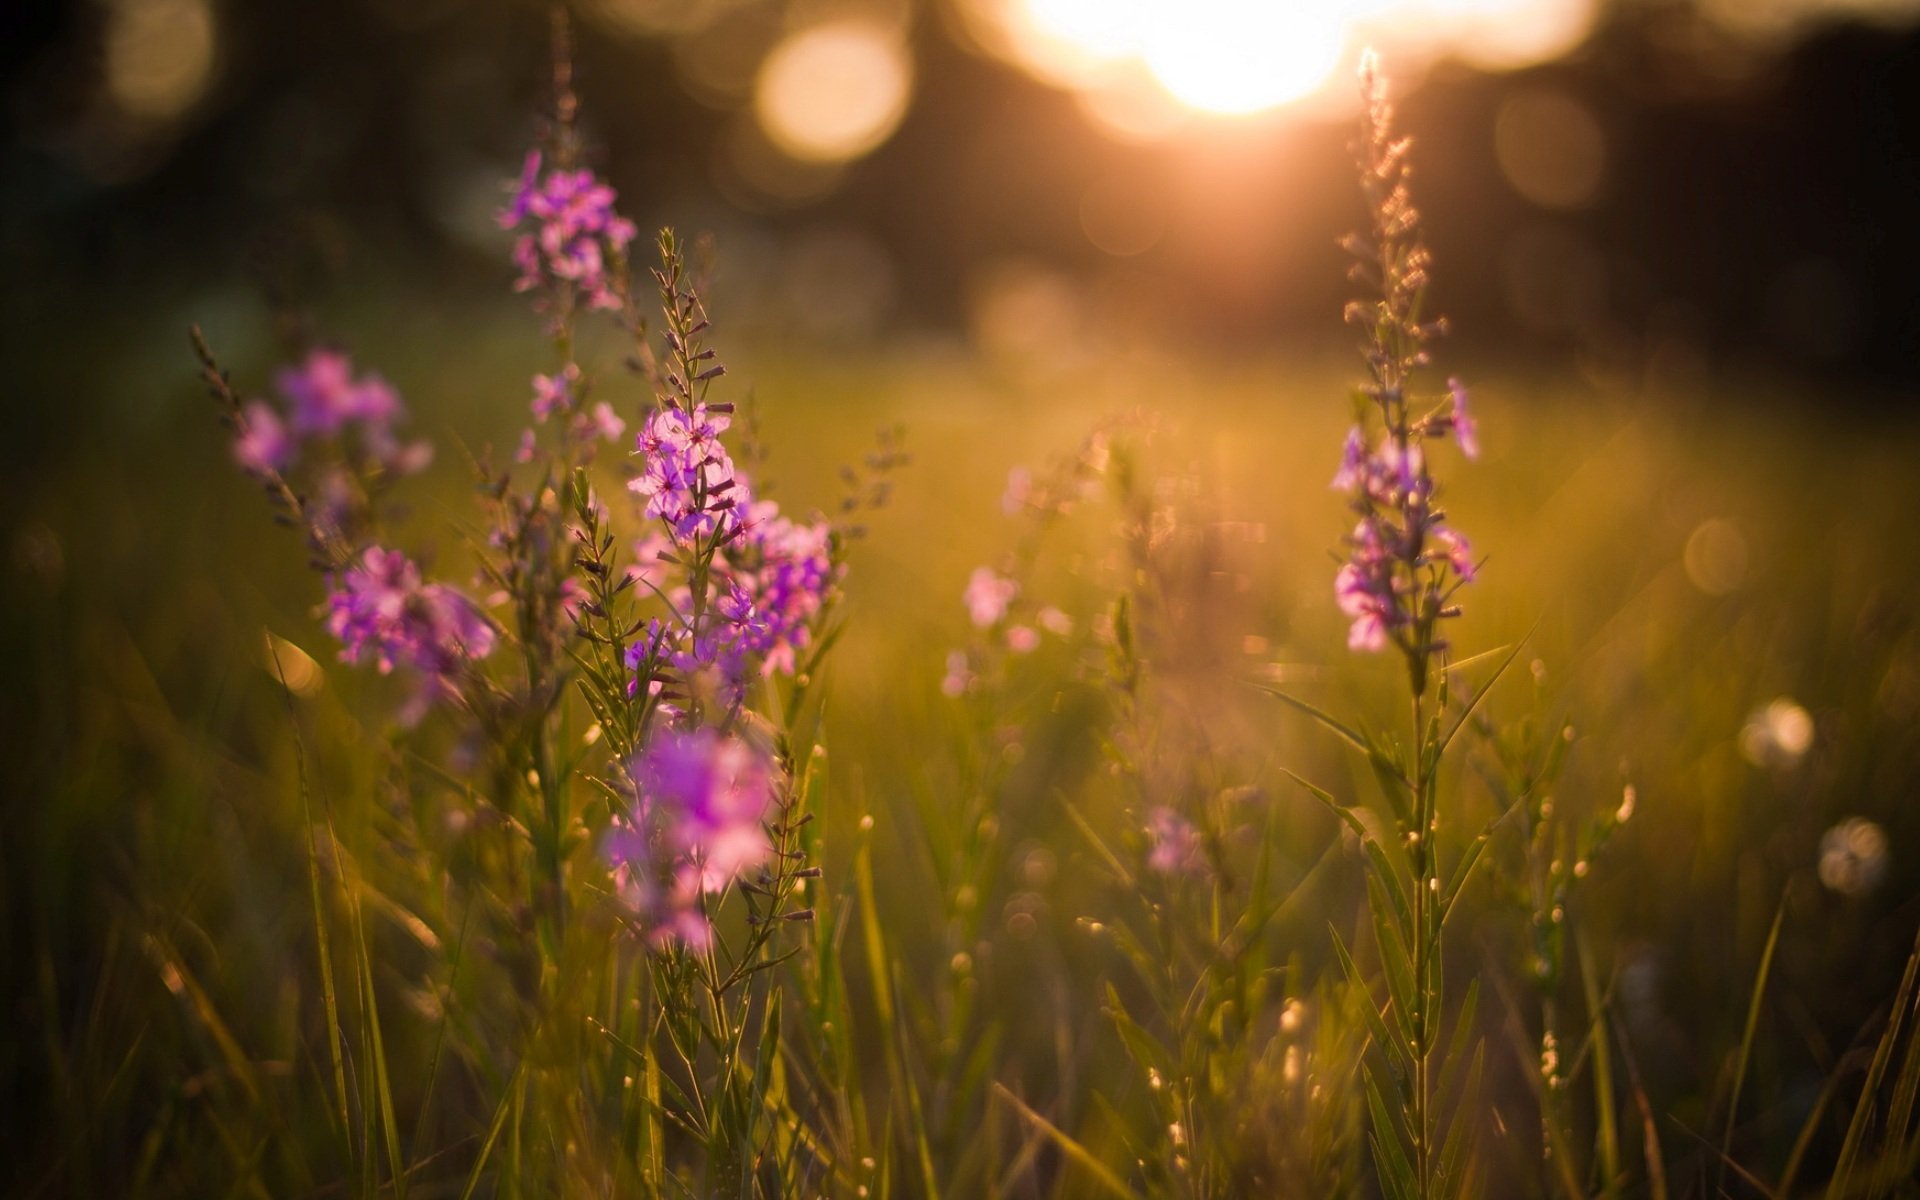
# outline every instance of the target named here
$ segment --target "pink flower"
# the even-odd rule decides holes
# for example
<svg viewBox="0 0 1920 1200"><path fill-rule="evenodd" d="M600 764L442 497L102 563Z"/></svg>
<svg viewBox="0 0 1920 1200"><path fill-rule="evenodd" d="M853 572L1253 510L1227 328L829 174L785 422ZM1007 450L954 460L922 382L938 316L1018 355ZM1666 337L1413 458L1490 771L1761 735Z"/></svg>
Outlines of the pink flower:
<svg viewBox="0 0 1920 1200"><path fill-rule="evenodd" d="M1149 848L1147 864L1150 869L1165 875L1202 875L1207 868L1203 839L1193 824L1170 807L1158 806L1149 811L1147 829Z"/></svg>
<svg viewBox="0 0 1920 1200"><path fill-rule="evenodd" d="M1451 426L1463 454L1470 460L1477 460L1481 452L1477 434L1477 424L1468 411L1468 393L1463 383L1456 377L1449 377L1448 384L1452 402Z"/></svg>
<svg viewBox="0 0 1920 1200"><path fill-rule="evenodd" d="M1448 526L1438 526L1430 531L1429 538L1443 557L1448 561L1456 575L1463 581L1472 581L1476 572L1470 545L1465 537Z"/></svg>
<svg viewBox="0 0 1920 1200"><path fill-rule="evenodd" d="M941 692L951 698L957 698L964 694L973 684L975 677L971 670L966 652L962 650L954 650L948 654L946 673L941 683Z"/></svg>
<svg viewBox="0 0 1920 1200"><path fill-rule="evenodd" d="M293 458L296 446L285 425L269 404L258 400L247 403L243 413L240 433L232 446L235 459L245 471L258 476L284 471Z"/></svg>
<svg viewBox="0 0 1920 1200"><path fill-rule="evenodd" d="M551 376L537 374L532 378L533 396L530 407L536 421L543 423L555 414L570 411L574 400L574 390L579 381L580 373L577 364L569 363L563 370Z"/></svg>
<svg viewBox="0 0 1920 1200"><path fill-rule="evenodd" d="M1018 593L1018 584L1013 580L999 575L990 568L982 566L974 570L964 594L964 602L969 611L972 623L981 628L989 627L1004 618L1011 602Z"/></svg>
<svg viewBox="0 0 1920 1200"><path fill-rule="evenodd" d="M702 946L711 932L701 912L701 896L720 892L771 857L773 848L765 829L776 800L776 772L768 756L742 739L705 727L688 732L667 727L657 732L630 766L636 804L631 812L617 815L602 847L620 893L655 945L676 941Z"/></svg>
<svg viewBox="0 0 1920 1200"><path fill-rule="evenodd" d="M1024 467L1015 467L1009 473L1001 504L1003 512L1009 515L1017 513L1029 503L1032 491L1032 481L1030 472Z"/></svg>

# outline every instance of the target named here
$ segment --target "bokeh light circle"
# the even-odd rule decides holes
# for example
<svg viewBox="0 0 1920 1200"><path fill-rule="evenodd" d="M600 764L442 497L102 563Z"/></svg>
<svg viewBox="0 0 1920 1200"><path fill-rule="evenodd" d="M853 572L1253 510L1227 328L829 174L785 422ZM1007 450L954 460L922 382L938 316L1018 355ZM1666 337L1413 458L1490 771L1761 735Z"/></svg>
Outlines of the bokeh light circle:
<svg viewBox="0 0 1920 1200"><path fill-rule="evenodd" d="M913 68L905 47L891 28L871 20L851 19L808 27L790 35L775 47L761 67L755 87L754 115L771 144L798 160L824 163L850 161L874 150L894 132L905 113L912 89Z"/></svg>

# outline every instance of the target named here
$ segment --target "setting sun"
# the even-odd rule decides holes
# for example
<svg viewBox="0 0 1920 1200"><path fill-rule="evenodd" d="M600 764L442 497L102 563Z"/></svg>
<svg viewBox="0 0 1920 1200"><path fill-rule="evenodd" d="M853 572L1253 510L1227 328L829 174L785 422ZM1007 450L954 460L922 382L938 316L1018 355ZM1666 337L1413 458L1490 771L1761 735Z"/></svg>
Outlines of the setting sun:
<svg viewBox="0 0 1920 1200"><path fill-rule="evenodd" d="M1149 93L1192 115L1230 117L1260 113L1324 96L1362 46L1377 45L1405 70L1446 54L1494 69L1510 69L1566 52L1592 26L1594 0L1328 0L1311 4L1266 0L970 0L968 13L976 32L991 49L1050 83L1098 100L1093 109L1136 109Z"/></svg>
<svg viewBox="0 0 1920 1200"><path fill-rule="evenodd" d="M1155 80L1179 101L1197 110L1225 115L1253 113L1311 93L1335 72L1346 46L1352 16L1336 4L1285 6L1237 0L1196 0L1191 4L1150 6L1139 53Z"/></svg>

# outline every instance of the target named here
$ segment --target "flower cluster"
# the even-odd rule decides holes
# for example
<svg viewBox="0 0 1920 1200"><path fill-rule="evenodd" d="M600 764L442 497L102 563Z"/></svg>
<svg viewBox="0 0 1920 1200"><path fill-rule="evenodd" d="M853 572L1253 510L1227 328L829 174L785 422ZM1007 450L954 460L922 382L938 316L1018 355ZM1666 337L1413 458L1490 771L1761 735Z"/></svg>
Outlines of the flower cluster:
<svg viewBox="0 0 1920 1200"><path fill-rule="evenodd" d="M675 619L655 627L656 637L628 649L626 666L636 674L630 689L637 692L648 664L671 666L698 696L737 706L757 665L759 675L795 674L837 577L831 527L824 521L801 524L783 515L775 501L754 499L749 483L737 471L720 437L732 420L723 406L664 404L647 414L636 442L641 471L628 484L645 501L644 512L663 526L635 546L634 579L666 599ZM669 589L667 566L703 560L705 593L695 605L691 582Z"/></svg>
<svg viewBox="0 0 1920 1200"><path fill-rule="evenodd" d="M433 700L458 695L458 676L466 662L490 655L495 643L495 629L471 599L444 583L424 583L418 567L401 552L372 546L339 576L325 603L325 626L342 643L341 660L352 664L371 659L383 675L401 666L419 677L422 686L405 714L416 719Z"/></svg>
<svg viewBox="0 0 1920 1200"><path fill-rule="evenodd" d="M262 400L249 401L242 410L232 453L242 468L257 477L286 473L296 462L305 443L316 440L341 440L350 428L358 435L358 451L369 463L391 473L406 474L420 470L431 460L432 448L427 442L401 443L393 428L406 414L396 389L377 375L356 376L349 356L331 349L315 349L301 364L282 370L275 381L284 403L284 411Z"/></svg>
<svg viewBox="0 0 1920 1200"><path fill-rule="evenodd" d="M570 362L552 375L534 375L531 381L533 394L529 407L536 424L543 425L556 418L563 419L565 444L577 452L575 457L581 464L591 460L593 447L597 441L615 442L625 433L626 423L609 404L603 401L586 406L586 385L578 364ZM533 428L524 431L515 458L523 463L532 461L538 454L538 436Z"/></svg>
<svg viewBox="0 0 1920 1200"><path fill-rule="evenodd" d="M1341 611L1351 619L1348 643L1355 650L1378 651L1417 624L1422 615L1420 598L1451 595L1442 578L1447 570L1460 582L1471 582L1477 571L1467 539L1445 523L1432 502L1435 490L1420 440L1453 430L1470 458L1478 455L1464 390L1452 380L1453 412L1418 421L1405 436L1389 431L1373 449L1367 447L1365 431L1359 425L1350 430L1333 488L1348 492L1359 521L1347 538L1348 560L1336 574L1336 597ZM1442 604L1423 614L1429 618L1451 614ZM1422 568L1435 568L1423 580Z"/></svg>
<svg viewBox="0 0 1920 1200"><path fill-rule="evenodd" d="M686 409L674 403L656 408L647 414L638 435L636 452L642 459L641 472L629 482L629 488L646 499L646 516L664 521L675 540L683 543L731 531L740 510L733 464L718 436L729 427L730 417L717 408L697 403Z"/></svg>
<svg viewBox="0 0 1920 1200"><path fill-rule="evenodd" d="M745 873L767 862L774 851L766 829L776 799L776 770L766 754L744 740L706 726L688 732L669 727L659 730L629 766L634 802L630 812L618 815L602 845L618 888L650 940L704 946L710 934L702 897L722 891Z"/></svg>
<svg viewBox="0 0 1920 1200"><path fill-rule="evenodd" d="M1004 619L1012 602L1018 594L1019 588L1017 581L999 574L989 567L982 566L975 569L963 594L963 600L973 624L979 628L989 628Z"/></svg>
<svg viewBox="0 0 1920 1200"><path fill-rule="evenodd" d="M1467 391L1457 379L1448 379L1448 393L1424 413L1417 410L1412 380L1431 361L1426 344L1445 329L1444 321L1421 321L1431 257L1419 237L1419 215L1409 199L1408 141L1394 136L1384 90L1369 64L1362 69L1368 109L1358 165L1371 220L1369 236L1353 236L1346 244L1357 260L1353 275L1377 285L1378 298L1348 305L1347 320L1363 330L1371 378L1361 389L1357 415L1331 486L1347 493L1358 521L1346 539L1347 558L1334 579L1337 604L1350 621L1348 644L1355 650L1378 651L1394 645L1406 659L1415 692L1424 692L1429 659L1447 646L1435 633L1437 623L1460 612L1450 601L1459 586L1473 579L1476 568L1467 539L1446 524L1424 450L1425 442L1453 436L1469 459L1478 456L1478 429L1469 411Z"/></svg>
<svg viewBox="0 0 1920 1200"><path fill-rule="evenodd" d="M799 524L780 514L776 502L761 499L750 507L750 517L736 561L742 564L734 573L735 580L751 592L754 612L762 623L750 649L761 658L763 674L793 674L798 668L797 655L811 644L813 623L820 614L837 573L833 560L831 527L825 522Z"/></svg>
<svg viewBox="0 0 1920 1200"><path fill-rule="evenodd" d="M666 568L674 563L674 540L657 533L637 544L632 576L646 588L659 589L673 613L672 621L652 621L642 639L627 648L626 666L636 674L628 689L635 694L650 666L672 668L695 695L732 707L740 703L753 676L793 675L800 669L800 654L813 643L814 627L840 574L833 558L831 526L824 521L800 524L780 514L776 502L762 500L749 505L750 517L712 560L706 600L696 615L688 586L666 589ZM656 674L649 682L657 693L660 681Z"/></svg>
<svg viewBox="0 0 1920 1200"><path fill-rule="evenodd" d="M618 309L622 304L608 260L619 261L637 232L634 225L614 212L615 192L588 170L543 170L543 155L536 149L528 154L517 193L498 219L502 228L522 231L513 248L513 260L520 273L515 289L527 292L553 282L571 285L592 309Z"/></svg>

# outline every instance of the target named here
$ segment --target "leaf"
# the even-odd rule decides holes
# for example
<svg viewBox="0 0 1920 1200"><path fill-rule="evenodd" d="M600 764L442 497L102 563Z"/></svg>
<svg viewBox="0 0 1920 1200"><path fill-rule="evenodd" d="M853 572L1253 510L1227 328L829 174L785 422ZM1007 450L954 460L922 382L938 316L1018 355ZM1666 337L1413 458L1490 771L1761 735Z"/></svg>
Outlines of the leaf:
<svg viewBox="0 0 1920 1200"><path fill-rule="evenodd" d="M1064 810L1075 826L1120 882L1132 889L1138 889L1138 882L1131 871L1111 849L1076 805L1063 798L1061 802Z"/></svg>
<svg viewBox="0 0 1920 1200"><path fill-rule="evenodd" d="M1415 1023L1416 1016L1424 1011L1417 993L1413 967L1402 929L1391 917L1384 890L1373 872L1367 878L1370 902L1368 906L1396 1020L1408 1041L1415 1045L1427 1045L1427 1039Z"/></svg>
<svg viewBox="0 0 1920 1200"><path fill-rule="evenodd" d="M1612 1059L1606 1021L1607 1000L1601 994L1590 948L1586 940L1575 934L1573 938L1575 952L1580 968L1583 992L1589 1015L1588 1041L1593 1050L1597 1156L1604 1194L1609 1197L1616 1196L1621 1175L1616 1114L1618 1105L1613 1080ZM1780 1193L1788 1196L1791 1192L1783 1186Z"/></svg>
<svg viewBox="0 0 1920 1200"><path fill-rule="evenodd" d="M1381 751L1369 738L1315 706L1288 693L1263 683L1252 681L1252 686L1273 696L1302 712L1333 733L1368 760L1375 768L1376 772L1385 772L1385 777L1397 783L1401 789L1411 791L1412 785L1404 771Z"/></svg>
<svg viewBox="0 0 1920 1200"><path fill-rule="evenodd" d="M1514 801L1501 813L1488 823L1469 845L1456 865L1441 902L1440 926L1444 928L1454 907L1498 827L1524 803L1523 797Z"/></svg>
<svg viewBox="0 0 1920 1200"><path fill-rule="evenodd" d="M1480 1046L1473 1042L1476 1032L1474 1022L1477 1012L1479 982L1477 978L1469 982L1465 997L1457 1014L1451 1039L1448 1043L1434 1095L1437 1103L1461 1110L1470 1106L1474 1086L1470 1080L1465 1091L1456 1096L1452 1094L1471 1042L1476 1056L1480 1053Z"/></svg>
<svg viewBox="0 0 1920 1200"><path fill-rule="evenodd" d="M1168 1070L1165 1048L1131 1017L1110 981L1106 986L1107 1005L1105 1011L1114 1022L1123 1043L1136 1063L1141 1068L1166 1074Z"/></svg>
<svg viewBox="0 0 1920 1200"><path fill-rule="evenodd" d="M1434 753L1437 759L1467 723L1494 686L1503 676L1526 643L1532 637L1534 630L1529 630L1528 634L1510 649L1498 668L1482 684L1472 696L1454 725L1438 743ZM1471 662L1499 651L1497 649L1464 661ZM1459 668L1463 663L1449 668L1449 673Z"/></svg>
<svg viewBox="0 0 1920 1200"><path fill-rule="evenodd" d="M1827 1193L1829 1197L1850 1195L1851 1176L1856 1167L1875 1106L1875 1099L1901 1031L1906 1010L1915 996L1916 977L1920 974L1920 938L1916 938L1915 951L1910 956L1895 998L1887 1029L1880 1039L1861 1090L1861 1098L1850 1121Z"/></svg>
<svg viewBox="0 0 1920 1200"><path fill-rule="evenodd" d="M1365 1083L1366 1098L1373 1129L1373 1144L1376 1163L1383 1185L1390 1196L1410 1200L1425 1194L1412 1165L1407 1158L1402 1131L1392 1118L1380 1090L1375 1071L1367 1071Z"/></svg>
<svg viewBox="0 0 1920 1200"><path fill-rule="evenodd" d="M1405 927L1412 924L1411 909L1399 872L1388 858L1383 845L1361 819L1358 810L1353 806L1343 804L1328 792L1283 766L1281 771L1305 789L1325 806L1355 833L1387 892L1396 915Z"/></svg>
<svg viewBox="0 0 1920 1200"><path fill-rule="evenodd" d="M1336 954L1348 980L1360 997L1359 1007L1371 1038L1384 1053L1404 1064L1413 1061L1412 1049L1395 1026L1391 1028L1385 1022L1338 932L1330 927Z"/></svg>
<svg viewBox="0 0 1920 1200"><path fill-rule="evenodd" d="M487 1163L504 1125L510 1108L515 1102L524 1082L526 1063L524 1057L517 1066L497 1107L486 1136L476 1156L459 1200L471 1200L482 1177Z"/></svg>
<svg viewBox="0 0 1920 1200"><path fill-rule="evenodd" d="M399 1146L399 1132L393 1102L389 1069L385 1052L370 952L368 948L360 904L356 893L350 893L350 915L363 991L364 1015L380 1123L397 1200L404 1200L407 1170Z"/></svg>
<svg viewBox="0 0 1920 1200"><path fill-rule="evenodd" d="M1484 1069L1484 1045L1476 1045L1467 1074L1462 1097L1452 1105L1453 1116L1439 1156L1436 1180L1438 1195L1466 1195L1465 1176L1469 1163L1468 1159L1474 1140L1473 1131L1475 1127L1470 1115L1476 1110L1469 1100L1479 1092Z"/></svg>

